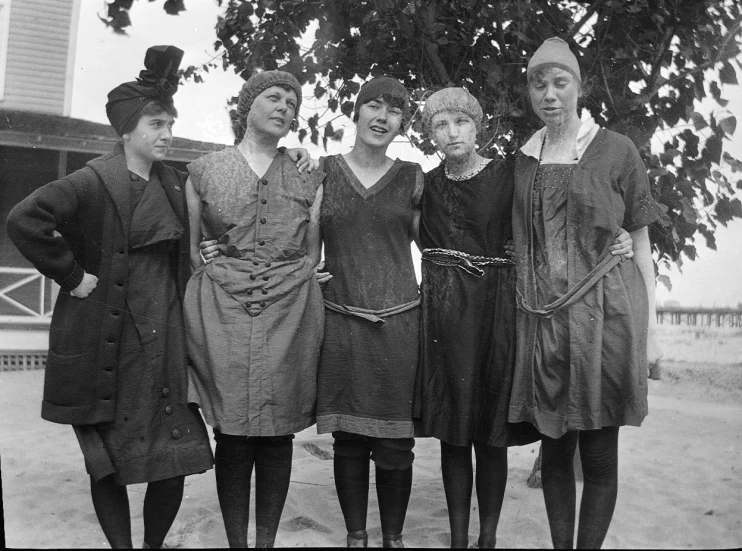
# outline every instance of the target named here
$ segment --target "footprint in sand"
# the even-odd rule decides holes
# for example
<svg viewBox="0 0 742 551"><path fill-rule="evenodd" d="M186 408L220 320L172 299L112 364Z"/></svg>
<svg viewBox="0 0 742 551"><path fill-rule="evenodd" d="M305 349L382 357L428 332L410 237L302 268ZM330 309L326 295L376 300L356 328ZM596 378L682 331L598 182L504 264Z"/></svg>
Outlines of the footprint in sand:
<svg viewBox="0 0 742 551"><path fill-rule="evenodd" d="M281 528L291 532L296 532L308 529L327 534L332 532L326 527L307 517L302 516L298 516L281 523Z"/></svg>
<svg viewBox="0 0 742 551"><path fill-rule="evenodd" d="M334 456L333 452L322 448L312 443L306 443L302 446L306 451L315 457L322 460L332 460Z"/></svg>

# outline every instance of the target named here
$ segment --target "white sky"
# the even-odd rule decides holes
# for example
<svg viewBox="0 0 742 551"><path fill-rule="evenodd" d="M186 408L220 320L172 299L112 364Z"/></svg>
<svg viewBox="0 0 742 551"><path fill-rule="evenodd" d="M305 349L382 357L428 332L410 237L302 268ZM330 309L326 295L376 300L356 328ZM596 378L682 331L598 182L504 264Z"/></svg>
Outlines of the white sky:
<svg viewBox="0 0 742 551"><path fill-rule="evenodd" d="M130 13L133 23L126 36L116 35L96 17L105 7L104 0L81 0L81 8L76 57L71 117L106 123L105 105L107 93L121 82L133 80L142 68L146 48L156 44L174 44L185 51L181 67L204 63L213 57L216 37L214 29L218 8L213 0L187 0L187 10L176 17L166 15L162 9L162 2L135 1ZM675 269L661 272L671 276L673 290L668 292L661 284L658 288L658 301L674 300L686 305L735 306L742 301L742 220L737 220L725 228L721 227L716 231L717 251L708 250L701 240L696 243L699 257L695 262L685 261L682 275ZM205 82L201 84L189 83L182 85L175 99L180 114L174 130L177 136L197 140L229 144L233 141L226 104L227 99L238 93L243 81L229 69L225 72L220 69L205 75ZM737 86L722 86L723 95L730 100L729 109L737 116L738 128L733 140L725 142L725 149L737 158L742 158L742 88ZM427 158L401 140L390 147L390 156L421 163L426 171L438 164L437 157ZM330 143L329 154L349 151L354 139L354 125L349 119L342 117L333 123L334 128L345 127L345 135L341 143ZM302 108L303 116L307 116L314 102L308 90ZM299 144L295 134L290 134L284 143L288 146ZM322 149L308 146L313 157L326 154ZM742 179L742 173L733 174L735 180Z"/></svg>

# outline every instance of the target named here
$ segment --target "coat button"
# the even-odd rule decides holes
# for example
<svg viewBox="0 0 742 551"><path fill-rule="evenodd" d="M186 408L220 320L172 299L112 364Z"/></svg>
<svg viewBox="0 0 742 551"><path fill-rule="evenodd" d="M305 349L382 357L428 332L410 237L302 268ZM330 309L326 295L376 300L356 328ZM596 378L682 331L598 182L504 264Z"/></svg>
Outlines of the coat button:
<svg viewBox="0 0 742 551"><path fill-rule="evenodd" d="M254 281L256 280L256 276L254 274L250 274L249 279L250 277L250 280Z"/></svg>
<svg viewBox="0 0 742 551"><path fill-rule="evenodd" d="M247 290L247 295L250 296L254 293L253 292L252 290Z"/></svg>
<svg viewBox="0 0 742 551"><path fill-rule="evenodd" d="M265 307L266 306L266 302L265 301L261 301L260 304L261 307Z"/></svg>
<svg viewBox="0 0 742 551"><path fill-rule="evenodd" d="M266 281L270 280L269 279L269 277L267 276L263 276L263 280Z"/></svg>
<svg viewBox="0 0 742 551"><path fill-rule="evenodd" d="M170 405L169 405L165 407L164 411L166 415L172 415L173 413L173 407Z"/></svg>
<svg viewBox="0 0 742 551"><path fill-rule="evenodd" d="M271 266L271 262L269 261L268 261L264 263L265 267L269 267Z"/></svg>
<svg viewBox="0 0 742 551"><path fill-rule="evenodd" d="M260 240L262 241L259 241L259 245L261 246L265 245L265 241L264 240Z"/></svg>
<svg viewBox="0 0 742 551"><path fill-rule="evenodd" d="M265 199L261 199L261 204L267 204L267 200Z"/></svg>
<svg viewBox="0 0 742 551"><path fill-rule="evenodd" d="M268 293L269 292L265 289L263 289L262 292L263 295L267 295Z"/></svg>
<svg viewBox="0 0 742 551"><path fill-rule="evenodd" d="M257 261L253 261L253 265L257 266L261 263L260 262L256 260Z"/></svg>
<svg viewBox="0 0 742 551"><path fill-rule="evenodd" d="M263 224L265 224L267 220L266 221L266 217L265 219L264 217L260 219L260 223Z"/></svg>
<svg viewBox="0 0 742 551"><path fill-rule="evenodd" d="M170 389L166 387L161 390L161 394L163 398L167 398L170 394Z"/></svg>
<svg viewBox="0 0 742 551"><path fill-rule="evenodd" d="M181 432L177 429L173 429L171 432L171 436L172 438L177 440L178 439L181 437Z"/></svg>
<svg viewBox="0 0 742 551"><path fill-rule="evenodd" d="M262 184L262 185L267 186L268 184L267 180L263 179L258 182Z"/></svg>

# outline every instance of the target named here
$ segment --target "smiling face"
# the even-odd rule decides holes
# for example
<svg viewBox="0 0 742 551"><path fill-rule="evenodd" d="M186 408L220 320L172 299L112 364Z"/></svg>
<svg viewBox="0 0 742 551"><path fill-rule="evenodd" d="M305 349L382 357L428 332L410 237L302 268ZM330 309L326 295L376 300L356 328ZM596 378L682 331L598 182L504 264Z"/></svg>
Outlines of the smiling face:
<svg viewBox="0 0 742 551"><path fill-rule="evenodd" d="M475 121L465 113L454 111L445 111L436 114L431 121L430 128L433 139L440 150L448 160L464 161L476 153L476 138L477 134Z"/></svg>
<svg viewBox="0 0 742 551"><path fill-rule="evenodd" d="M403 121L403 109L389 105L383 98L379 97L363 104L358 111L357 130L356 139L371 147L382 147L386 149L400 131Z"/></svg>
<svg viewBox="0 0 742 551"><path fill-rule="evenodd" d="M571 72L557 67L552 67L535 72L530 79L528 89L531 102L534 111L547 126L564 124L574 118L578 118L577 102L581 94L581 87Z"/></svg>
<svg viewBox="0 0 742 551"><path fill-rule="evenodd" d="M292 122L296 115L297 97L294 89L285 89L279 86L272 86L265 90L255 98L247 115L247 128L259 134L266 134L277 139L284 137L288 132Z"/></svg>
<svg viewBox="0 0 742 551"><path fill-rule="evenodd" d="M130 132L122 135L128 156L132 155L145 162L163 161L173 140L172 128L175 121L173 116L164 111L158 114L141 116L136 127Z"/></svg>

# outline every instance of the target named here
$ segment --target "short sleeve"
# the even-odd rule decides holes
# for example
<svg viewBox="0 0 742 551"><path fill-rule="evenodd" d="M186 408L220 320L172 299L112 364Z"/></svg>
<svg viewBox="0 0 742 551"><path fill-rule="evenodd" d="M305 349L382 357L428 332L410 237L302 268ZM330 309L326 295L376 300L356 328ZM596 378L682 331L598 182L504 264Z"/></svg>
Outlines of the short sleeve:
<svg viewBox="0 0 742 551"><path fill-rule="evenodd" d="M199 194L201 194L201 181L204 173L209 163L211 155L205 155L187 165L188 174L194 187L195 191Z"/></svg>
<svg viewBox="0 0 742 551"><path fill-rule="evenodd" d="M661 218L662 212L660 207L651 196L649 186L649 181L645 165L634 145L630 142L626 160L627 170L619 184L619 188L625 205L624 217L622 226L626 231L631 232L646 226Z"/></svg>
<svg viewBox="0 0 742 551"><path fill-rule="evenodd" d="M413 209L419 210L421 207L422 197L424 186L424 174L422 169L419 164L415 164L415 184L411 202Z"/></svg>

